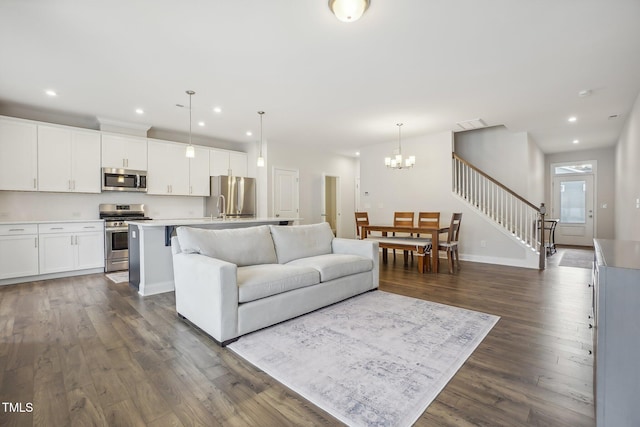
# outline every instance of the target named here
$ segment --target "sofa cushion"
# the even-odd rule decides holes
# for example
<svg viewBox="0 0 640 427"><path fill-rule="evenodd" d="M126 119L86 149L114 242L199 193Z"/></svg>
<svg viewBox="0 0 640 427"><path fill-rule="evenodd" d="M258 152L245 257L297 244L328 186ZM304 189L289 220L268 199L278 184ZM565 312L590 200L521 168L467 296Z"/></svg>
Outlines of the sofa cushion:
<svg viewBox="0 0 640 427"><path fill-rule="evenodd" d="M327 254L293 260L285 265L289 266L308 267L313 268L319 272L321 282L326 282L338 278L368 271L373 270L373 262L371 259L355 255L345 254Z"/></svg>
<svg viewBox="0 0 640 427"><path fill-rule="evenodd" d="M331 253L331 243L334 237L329 224L325 222L316 224L292 226L270 226L271 231L277 255L278 263L285 264L296 259Z"/></svg>
<svg viewBox="0 0 640 427"><path fill-rule="evenodd" d="M276 264L264 264L241 267L237 269L237 283L239 290L239 302L242 303L252 301L285 292L292 290L317 284L320 282L320 275L318 271L310 267Z"/></svg>
<svg viewBox="0 0 640 427"><path fill-rule="evenodd" d="M232 263L239 267L250 265L277 263L276 253L268 225L254 227L215 230L187 227L178 227L177 232L181 250L186 253L197 253Z"/></svg>

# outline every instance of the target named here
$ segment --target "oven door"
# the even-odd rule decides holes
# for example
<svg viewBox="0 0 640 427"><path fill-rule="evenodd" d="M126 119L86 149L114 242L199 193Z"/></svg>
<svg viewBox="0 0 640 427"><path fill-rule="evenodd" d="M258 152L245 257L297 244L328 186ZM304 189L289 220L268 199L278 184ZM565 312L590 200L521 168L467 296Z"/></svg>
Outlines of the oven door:
<svg viewBox="0 0 640 427"><path fill-rule="evenodd" d="M105 268L107 271L126 270L128 267L128 227L118 227L114 228L105 228Z"/></svg>

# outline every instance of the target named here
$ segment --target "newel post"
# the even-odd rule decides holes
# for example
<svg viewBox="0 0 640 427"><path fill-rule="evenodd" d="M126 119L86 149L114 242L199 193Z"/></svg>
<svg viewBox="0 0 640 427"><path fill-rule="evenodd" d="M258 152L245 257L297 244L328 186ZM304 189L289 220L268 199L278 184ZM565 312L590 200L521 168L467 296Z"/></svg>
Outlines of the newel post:
<svg viewBox="0 0 640 427"><path fill-rule="evenodd" d="M539 266L539 270L544 270L546 267L546 247L545 243L544 222L546 212L546 208L543 202L542 204L541 202L539 210L539 219L540 241Z"/></svg>

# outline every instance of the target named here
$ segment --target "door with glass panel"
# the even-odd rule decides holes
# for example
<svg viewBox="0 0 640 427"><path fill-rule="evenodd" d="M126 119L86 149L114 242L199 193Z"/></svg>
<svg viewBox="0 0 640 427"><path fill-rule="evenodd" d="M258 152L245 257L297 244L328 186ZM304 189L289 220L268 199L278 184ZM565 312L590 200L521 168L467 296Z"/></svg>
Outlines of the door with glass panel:
<svg viewBox="0 0 640 427"><path fill-rule="evenodd" d="M555 233L555 243L568 245L593 246L594 230L594 207L593 203L594 197L593 190L594 175L590 174L571 175L556 174L553 179L553 204L550 218L559 219Z"/></svg>

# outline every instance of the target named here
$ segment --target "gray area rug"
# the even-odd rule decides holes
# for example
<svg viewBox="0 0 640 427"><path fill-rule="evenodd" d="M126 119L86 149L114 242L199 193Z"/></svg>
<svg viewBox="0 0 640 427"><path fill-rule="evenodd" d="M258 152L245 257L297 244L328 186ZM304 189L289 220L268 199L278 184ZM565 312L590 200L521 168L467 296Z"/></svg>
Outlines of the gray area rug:
<svg viewBox="0 0 640 427"><path fill-rule="evenodd" d="M227 347L269 375L350 426L409 426L417 420L497 322L500 317L380 291L373 291L243 337Z"/></svg>
<svg viewBox="0 0 640 427"><path fill-rule="evenodd" d="M576 249L565 249L562 258L558 264L559 266L563 266L581 268L591 269L593 266L594 256L594 252L592 251Z"/></svg>

